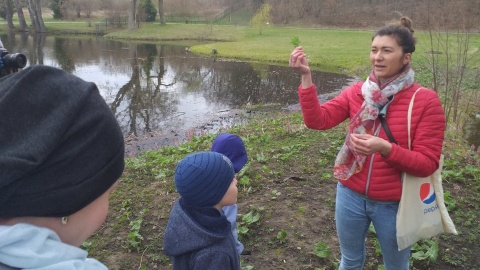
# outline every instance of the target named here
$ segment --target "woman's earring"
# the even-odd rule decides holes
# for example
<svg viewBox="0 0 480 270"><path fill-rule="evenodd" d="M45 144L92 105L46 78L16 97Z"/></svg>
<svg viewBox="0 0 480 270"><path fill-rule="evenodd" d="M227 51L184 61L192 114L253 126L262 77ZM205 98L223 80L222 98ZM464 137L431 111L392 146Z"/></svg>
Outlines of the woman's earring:
<svg viewBox="0 0 480 270"><path fill-rule="evenodd" d="M61 223L62 225L66 225L68 222L69 218L67 217L61 217Z"/></svg>

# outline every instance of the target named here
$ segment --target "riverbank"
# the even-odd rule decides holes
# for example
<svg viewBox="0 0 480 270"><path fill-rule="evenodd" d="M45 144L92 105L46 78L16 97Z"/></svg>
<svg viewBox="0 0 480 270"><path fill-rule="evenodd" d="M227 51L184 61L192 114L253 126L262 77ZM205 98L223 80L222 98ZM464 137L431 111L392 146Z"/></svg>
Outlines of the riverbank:
<svg viewBox="0 0 480 270"><path fill-rule="evenodd" d="M328 131L317 131L306 129L300 112L273 111L265 114L251 116L245 125L233 127L227 131L240 135L244 139L249 157L249 163L239 174L239 218L240 238L252 255L242 257L242 269L337 269L339 254L334 222L334 209L336 181L331 175L336 154L344 139L344 125ZM120 185L111 198L111 209L107 221L100 231L83 245L92 255L103 261L112 269L171 269L170 260L162 252L163 234L172 202L178 197L173 182L173 174L177 162L188 153L209 150L215 134L193 137L187 142L176 147L164 147L154 151L146 151L137 157L127 159L127 166ZM479 217L480 199L478 195L480 188L480 171L477 165L465 162L465 156L459 152L461 147L454 147L460 142L447 139L445 148L444 185L447 206L460 234L456 236L443 236L419 243L412 252L412 269L426 269L447 270L459 265L467 269L480 268L478 238L480 230ZM377 270L382 263L375 234L370 231L368 239L368 252L365 270Z"/></svg>

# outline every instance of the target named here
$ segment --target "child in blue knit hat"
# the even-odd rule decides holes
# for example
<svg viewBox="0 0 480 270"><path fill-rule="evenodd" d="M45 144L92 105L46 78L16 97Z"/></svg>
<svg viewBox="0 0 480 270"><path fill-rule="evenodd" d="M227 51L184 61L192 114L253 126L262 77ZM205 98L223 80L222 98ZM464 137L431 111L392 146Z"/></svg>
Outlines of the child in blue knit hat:
<svg viewBox="0 0 480 270"><path fill-rule="evenodd" d="M213 142L211 151L220 153L224 155L229 158L233 165L235 173L238 173L244 166L247 163L248 159L245 146L241 138L234 134L222 133L215 138ZM228 220L230 221L232 229L232 233L234 236L238 253L242 255L248 255L251 253L245 250L243 245L238 239L238 234L236 226L236 222L238 209L237 203L229 206L225 206L223 210Z"/></svg>
<svg viewBox="0 0 480 270"><path fill-rule="evenodd" d="M231 231L231 225L221 209L226 206L235 204L237 200L237 182L232 162L224 155L214 152L198 152L187 156L178 163L175 172L174 179L177 190L181 197L174 204L166 227L164 239L164 253L172 258L173 270L204 269L240 270L240 258L235 246L235 241Z"/></svg>

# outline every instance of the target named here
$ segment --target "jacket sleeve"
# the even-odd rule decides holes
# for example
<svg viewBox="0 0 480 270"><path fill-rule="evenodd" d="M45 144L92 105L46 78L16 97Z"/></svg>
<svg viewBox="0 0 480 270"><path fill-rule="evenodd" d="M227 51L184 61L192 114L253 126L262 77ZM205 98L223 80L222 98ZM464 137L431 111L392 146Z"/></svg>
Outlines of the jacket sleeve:
<svg viewBox="0 0 480 270"><path fill-rule="evenodd" d="M419 177L426 177L435 172L439 165L439 161L442 150L446 122L443 109L437 93L431 90L422 90L417 93L415 98L411 121L411 150L406 146L405 148L392 143L392 150L389 155L385 157L385 161L399 170Z"/></svg>
<svg viewBox="0 0 480 270"><path fill-rule="evenodd" d="M197 255L194 262L194 265L193 269L196 270L210 270L227 269L231 269L231 267L227 267L227 266L231 266L232 263L227 253L221 252L209 251L211 252L204 252Z"/></svg>
<svg viewBox="0 0 480 270"><path fill-rule="evenodd" d="M350 107L349 96L354 95L354 91L357 85L352 86L344 90L333 99L321 104L317 96L316 88L315 84L304 90L300 84L298 91L299 98L305 124L309 128L319 130L324 130L332 128L336 126L345 120L350 117Z"/></svg>

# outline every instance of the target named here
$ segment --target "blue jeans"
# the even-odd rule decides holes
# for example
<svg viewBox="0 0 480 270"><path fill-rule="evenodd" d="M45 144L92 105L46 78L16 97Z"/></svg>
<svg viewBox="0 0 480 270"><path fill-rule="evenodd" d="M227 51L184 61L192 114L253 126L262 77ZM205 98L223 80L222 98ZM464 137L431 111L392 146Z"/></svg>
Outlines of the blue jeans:
<svg viewBox="0 0 480 270"><path fill-rule="evenodd" d="M411 247L398 251L396 236L396 216L399 203L379 202L368 200L357 193L349 189L339 182L337 186L336 205L335 215L337 232L340 244L341 256L341 260L339 270L362 270L364 265L366 256L365 241L369 226L371 222L373 223L380 245L386 270L409 270L409 265L410 251Z"/></svg>

